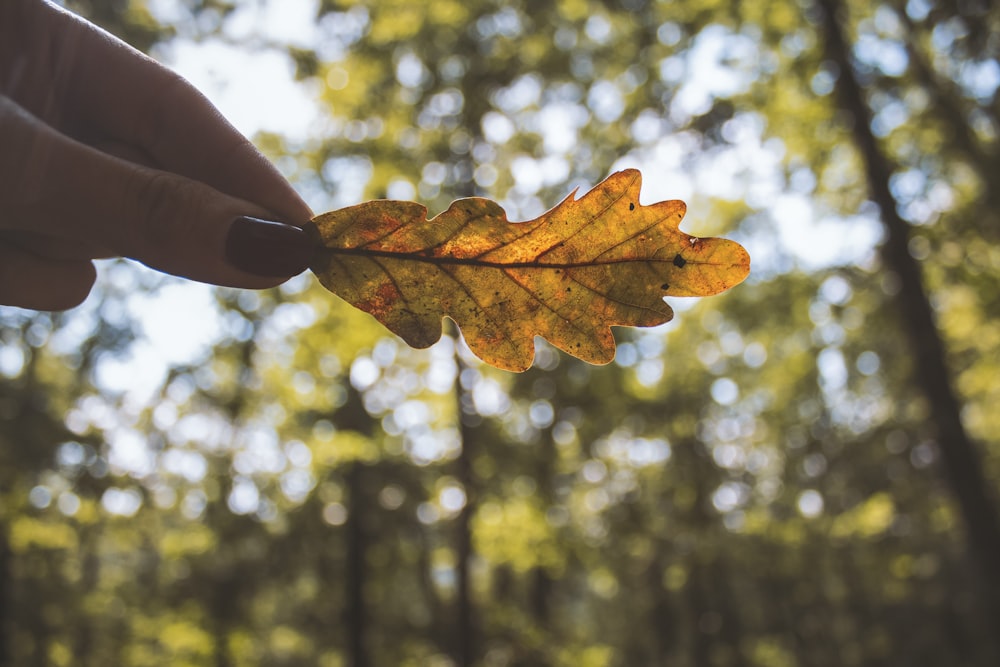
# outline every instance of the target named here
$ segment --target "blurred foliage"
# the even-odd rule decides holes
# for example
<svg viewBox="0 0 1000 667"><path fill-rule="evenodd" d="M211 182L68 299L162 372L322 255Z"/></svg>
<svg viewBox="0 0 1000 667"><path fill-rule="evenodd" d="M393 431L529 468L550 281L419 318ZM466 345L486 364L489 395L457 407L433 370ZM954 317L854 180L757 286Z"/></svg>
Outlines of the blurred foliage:
<svg viewBox="0 0 1000 667"><path fill-rule="evenodd" d="M317 4L315 45L264 38L248 47L279 49L323 106L324 123L304 142L263 134L257 141L319 209L385 196L420 200L436 213L456 197L479 193L499 200L516 220L536 215L576 185L590 186L622 166L643 166L647 187L667 178L665 198L687 198L692 234L728 234L750 247L755 269L746 285L705 302L679 303L676 321L656 329L620 333L617 361L601 368L578 363L540 342L535 368L517 376L484 367L450 336L427 351L414 351L303 277L270 292L211 291L214 328L191 358L138 374L155 338L141 299L167 298L176 284L121 262L104 265L98 290L84 306L63 315L0 308L0 665L693 665L995 665L997 634L939 454L940 448L902 336L894 299L900 285L872 247L874 211L846 116L834 97L839 74L825 58L815 7L807 2L762 3L547 0L539 2L323 0ZM912 229L911 252L921 263L986 481L1000 480L998 400L1000 240L996 198L1000 12L987 2L849 1L842 15L881 147L894 167L893 196ZM154 49L175 37L227 40L227 26L261 2L67 2L137 46ZM850 252L821 262L811 258L841 241ZM122 388L121 375L146 382L141 392ZM156 17L170 4L171 24Z"/></svg>

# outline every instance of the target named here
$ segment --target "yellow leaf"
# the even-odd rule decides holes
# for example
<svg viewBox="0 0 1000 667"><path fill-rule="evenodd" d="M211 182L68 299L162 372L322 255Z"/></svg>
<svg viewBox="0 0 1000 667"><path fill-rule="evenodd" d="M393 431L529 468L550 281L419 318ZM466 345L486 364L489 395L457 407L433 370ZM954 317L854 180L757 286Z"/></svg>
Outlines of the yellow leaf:
<svg viewBox="0 0 1000 667"><path fill-rule="evenodd" d="M663 296L709 296L741 283L749 273L749 256L739 244L723 239L691 237L677 229L687 207L679 200L644 206L638 202L642 176L635 169L615 173L578 200L573 192L555 208L528 222L511 223L496 202L482 198L458 199L443 213L428 221L426 207L412 202L374 201L319 215L311 223L323 246L310 266L326 288L375 317L414 348L429 347L441 337L444 315L458 323L471 350L487 363L506 370L523 371L530 367L534 356L534 336L539 335L566 352L594 364L610 363L616 350L611 326L654 326L670 321L673 313Z"/></svg>

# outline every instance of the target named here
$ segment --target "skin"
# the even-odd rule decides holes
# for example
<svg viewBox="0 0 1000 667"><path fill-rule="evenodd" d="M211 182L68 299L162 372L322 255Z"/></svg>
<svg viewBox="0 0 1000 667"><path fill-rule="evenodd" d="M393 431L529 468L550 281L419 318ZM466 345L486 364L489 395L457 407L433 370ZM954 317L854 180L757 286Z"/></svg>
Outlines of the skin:
<svg viewBox="0 0 1000 667"><path fill-rule="evenodd" d="M195 88L173 72L91 24L43 0L1 0L0 5L0 304L43 310L62 310L82 303L96 280L92 259L117 256L135 259L157 270L203 282L243 288L273 287L288 277L259 276L226 262L226 237L235 218L250 216L302 226L313 213L272 165Z"/></svg>

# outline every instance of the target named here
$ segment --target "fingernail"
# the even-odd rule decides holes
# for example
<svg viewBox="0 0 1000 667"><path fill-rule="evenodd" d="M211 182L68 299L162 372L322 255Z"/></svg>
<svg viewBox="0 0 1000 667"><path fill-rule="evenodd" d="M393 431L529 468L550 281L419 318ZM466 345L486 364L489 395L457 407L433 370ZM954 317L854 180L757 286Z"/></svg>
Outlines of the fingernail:
<svg viewBox="0 0 1000 667"><path fill-rule="evenodd" d="M297 275L308 267L315 247L313 242L301 228L247 216L235 218L229 230L226 242L226 259L234 267L251 274L269 277L280 277Z"/></svg>

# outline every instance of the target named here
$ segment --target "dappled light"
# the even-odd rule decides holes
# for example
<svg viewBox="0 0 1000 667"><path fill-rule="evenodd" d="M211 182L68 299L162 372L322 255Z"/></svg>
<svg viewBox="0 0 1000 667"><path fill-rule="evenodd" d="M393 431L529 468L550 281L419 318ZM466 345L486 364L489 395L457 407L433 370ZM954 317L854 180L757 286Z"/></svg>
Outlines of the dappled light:
<svg viewBox="0 0 1000 667"><path fill-rule="evenodd" d="M263 292L217 288L163 276L125 259L102 260L91 298L70 312L45 313L0 306L0 665L258 665L501 667L936 665L993 666L1000 658L1000 526L996 493L1000 472L1000 331L999 12L989 3L790 1L767 3L554 0L550 2L315 0L68 0L64 3L192 79L277 166L317 213L382 199L420 202L433 217L463 197L489 197L514 221L536 218L576 188L583 194L617 171L641 170L640 206L683 199L686 233L734 239L754 257L746 283L710 299L665 298L675 317L655 327L613 329L615 350L592 367L528 332L521 343L530 369L514 374L484 364L497 352L444 319L437 342L416 350L304 274ZM430 291L428 310L448 295Z"/></svg>

